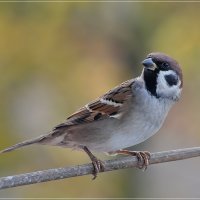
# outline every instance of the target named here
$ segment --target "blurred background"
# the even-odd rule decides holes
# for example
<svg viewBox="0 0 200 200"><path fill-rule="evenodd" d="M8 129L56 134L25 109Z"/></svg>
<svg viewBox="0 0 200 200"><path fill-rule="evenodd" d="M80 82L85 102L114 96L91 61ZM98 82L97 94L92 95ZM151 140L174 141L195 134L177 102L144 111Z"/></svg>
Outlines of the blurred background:
<svg viewBox="0 0 200 200"><path fill-rule="evenodd" d="M149 52L159 51L167 53L176 59L182 65L184 76L184 88L181 100L171 111L163 127L159 133L144 143L131 149L138 150L147 150L152 152L196 146L200 145L199 123L200 117L200 75L200 20L200 5L192 3L79 3L0 3L0 10L0 145L0 149L4 148L18 142L38 136L49 131L56 125L64 121L66 117L88 102L94 99L116 85L128 79L140 75L142 67L141 62ZM100 174L96 181L91 181L92 176L81 177L9 189L0 192L0 197L88 197L118 197L200 197L200 173L199 169L200 163L199 157L187 160L149 166L146 172L136 169L122 170ZM0 176L5 176L51 168L71 166L90 162L88 157L82 152L57 147L39 146L35 145L6 154L0 155ZM101 154L97 154L102 160L111 158Z"/></svg>

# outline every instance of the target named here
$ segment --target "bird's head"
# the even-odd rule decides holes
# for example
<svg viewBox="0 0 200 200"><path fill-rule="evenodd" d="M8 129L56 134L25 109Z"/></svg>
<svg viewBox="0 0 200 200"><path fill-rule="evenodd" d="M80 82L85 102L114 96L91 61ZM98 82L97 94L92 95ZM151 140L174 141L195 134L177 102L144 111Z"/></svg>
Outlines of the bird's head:
<svg viewBox="0 0 200 200"><path fill-rule="evenodd" d="M150 53L147 57L142 63L144 67L144 69L142 75L147 89L151 94L152 95L158 98L166 98L174 100L178 100L180 96L183 84L182 71L180 66L176 60L165 54L158 52L154 53Z"/></svg>

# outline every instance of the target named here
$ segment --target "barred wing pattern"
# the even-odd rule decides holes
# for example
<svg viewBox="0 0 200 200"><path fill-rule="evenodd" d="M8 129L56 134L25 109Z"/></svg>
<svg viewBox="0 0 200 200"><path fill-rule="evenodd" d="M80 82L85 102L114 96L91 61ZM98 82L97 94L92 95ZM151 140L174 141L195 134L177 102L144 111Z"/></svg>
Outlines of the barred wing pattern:
<svg viewBox="0 0 200 200"><path fill-rule="evenodd" d="M113 118L119 119L123 114L123 109L128 101L132 96L132 84L134 83L134 79L132 79L125 82L124 82L108 92L104 95L92 102L86 105L73 114L69 117L67 119L64 123L60 124L53 129L57 130L61 128L66 128L64 127L79 125L92 122L94 121L101 120L112 117Z"/></svg>

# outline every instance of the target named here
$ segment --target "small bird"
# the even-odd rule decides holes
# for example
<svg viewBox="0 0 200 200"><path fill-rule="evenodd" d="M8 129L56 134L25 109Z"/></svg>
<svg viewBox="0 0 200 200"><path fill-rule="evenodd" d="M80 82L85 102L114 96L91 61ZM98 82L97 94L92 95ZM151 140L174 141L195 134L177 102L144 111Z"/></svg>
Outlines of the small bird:
<svg viewBox="0 0 200 200"><path fill-rule="evenodd" d="M180 65L174 59L167 55L159 52L151 53L142 61L143 69L141 74L139 77L125 81L97 99L89 103L67 118L65 122L54 127L48 134L42 135L34 139L28 140L14 145L0 152L3 153L11 151L28 145L35 144L51 145L69 148L77 149L85 151L90 158L94 168L93 174L96 179L97 173L104 170L104 166L103 162L94 156L91 151L101 152L105 152L109 154L121 154L137 156L138 160L144 164L138 168L146 168L150 157L150 153L146 151L129 151L124 149L140 143L152 136L160 129L172 105L179 100L181 93L183 84L182 71Z"/></svg>

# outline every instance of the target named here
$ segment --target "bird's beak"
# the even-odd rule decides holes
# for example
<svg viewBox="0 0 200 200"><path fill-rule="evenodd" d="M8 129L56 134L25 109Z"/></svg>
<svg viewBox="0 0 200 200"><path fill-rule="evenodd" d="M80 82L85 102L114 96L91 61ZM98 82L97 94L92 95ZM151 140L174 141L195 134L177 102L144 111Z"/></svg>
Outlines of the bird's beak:
<svg viewBox="0 0 200 200"><path fill-rule="evenodd" d="M157 65L153 62L152 58L146 58L142 63L145 68L153 71L157 68Z"/></svg>

